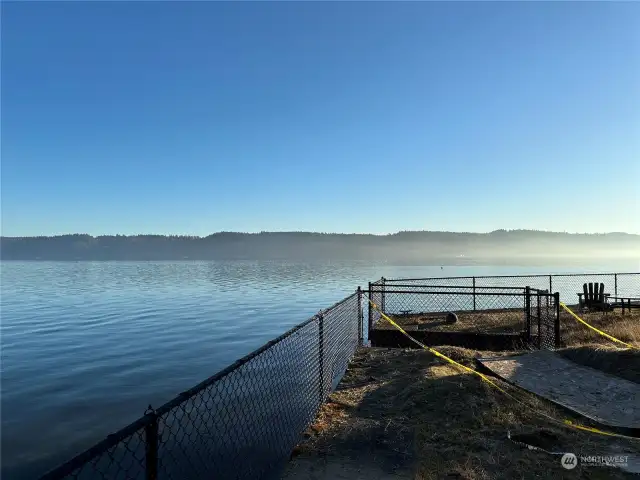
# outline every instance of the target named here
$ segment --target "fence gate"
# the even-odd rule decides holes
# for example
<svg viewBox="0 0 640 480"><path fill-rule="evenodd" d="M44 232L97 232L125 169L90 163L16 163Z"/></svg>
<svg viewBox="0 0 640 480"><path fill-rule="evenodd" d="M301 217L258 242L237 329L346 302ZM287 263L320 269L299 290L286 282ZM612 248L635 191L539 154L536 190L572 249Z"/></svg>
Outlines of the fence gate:
<svg viewBox="0 0 640 480"><path fill-rule="evenodd" d="M525 311L527 328L527 332L531 345L539 349L552 349L560 347L560 317L559 312L560 306L559 293L551 293L547 290L542 290L526 287L525 296Z"/></svg>

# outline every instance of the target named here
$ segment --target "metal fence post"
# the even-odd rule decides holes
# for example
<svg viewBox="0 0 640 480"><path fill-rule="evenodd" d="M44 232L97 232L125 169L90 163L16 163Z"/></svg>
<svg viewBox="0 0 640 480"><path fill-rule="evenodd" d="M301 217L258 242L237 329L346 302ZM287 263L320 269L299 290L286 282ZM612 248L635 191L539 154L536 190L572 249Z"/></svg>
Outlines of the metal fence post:
<svg viewBox="0 0 640 480"><path fill-rule="evenodd" d="M318 315L319 335L319 400L321 405L324 398L324 388L325 384L324 375L324 321L323 314L321 311Z"/></svg>
<svg viewBox="0 0 640 480"><path fill-rule="evenodd" d="M146 480L157 480L158 476L158 425L158 416L150 405L145 413L151 415L151 421L145 427L145 476Z"/></svg>
<svg viewBox="0 0 640 480"><path fill-rule="evenodd" d="M358 286L357 291L358 313L357 312L358 318L358 345L361 346L363 345L363 320L362 297L362 291L360 286Z"/></svg>
<svg viewBox="0 0 640 480"><path fill-rule="evenodd" d="M476 278L474 275L472 280L473 292L473 310L476 311Z"/></svg>
<svg viewBox="0 0 640 480"><path fill-rule="evenodd" d="M542 338L541 326L542 322L541 321L541 302L540 291L537 291L537 296L536 294L537 299L536 312L538 320L538 337L539 349L541 345L541 336ZM545 331L547 326L545 323Z"/></svg>
<svg viewBox="0 0 640 480"><path fill-rule="evenodd" d="M554 292L555 310L555 347L560 348L560 309L560 301L559 292Z"/></svg>
<svg viewBox="0 0 640 480"><path fill-rule="evenodd" d="M614 297L618 297L618 276L616 272L614 275ZM616 298L616 302L617 300L617 298Z"/></svg>
<svg viewBox="0 0 640 480"><path fill-rule="evenodd" d="M367 301L368 307L368 338L373 327L373 323L372 308L370 299L372 298L372 284L373 283L369 282L368 287L368 297Z"/></svg>
<svg viewBox="0 0 640 480"><path fill-rule="evenodd" d="M525 289L525 298L524 305L525 315L526 329L528 341L531 341L531 327L530 304L530 287L526 286Z"/></svg>
<svg viewBox="0 0 640 480"><path fill-rule="evenodd" d="M380 305L382 313L385 313L385 284L386 280L385 277L381 277L382 288L381 299L381 305Z"/></svg>
<svg viewBox="0 0 640 480"><path fill-rule="evenodd" d="M550 294L553 290L552 289L552 275L549 275L549 292Z"/></svg>

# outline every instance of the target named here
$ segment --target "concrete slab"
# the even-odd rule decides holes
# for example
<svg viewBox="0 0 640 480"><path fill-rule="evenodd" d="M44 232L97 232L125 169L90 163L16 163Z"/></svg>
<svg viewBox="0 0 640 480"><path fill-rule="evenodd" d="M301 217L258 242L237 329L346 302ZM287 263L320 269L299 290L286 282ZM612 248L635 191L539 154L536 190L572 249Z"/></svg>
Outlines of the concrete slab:
<svg viewBox="0 0 640 480"><path fill-rule="evenodd" d="M477 359L480 364L505 380L581 415L601 425L624 431L628 434L640 433L640 384L607 374L595 369L579 365L564 358L551 351L542 350L521 355L495 358Z"/></svg>

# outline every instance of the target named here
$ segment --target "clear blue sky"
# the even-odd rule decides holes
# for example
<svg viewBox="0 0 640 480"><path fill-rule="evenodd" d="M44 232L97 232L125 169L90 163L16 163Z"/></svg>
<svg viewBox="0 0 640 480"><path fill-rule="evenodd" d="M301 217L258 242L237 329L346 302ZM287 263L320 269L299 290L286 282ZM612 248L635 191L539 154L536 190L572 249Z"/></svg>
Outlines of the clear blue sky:
<svg viewBox="0 0 640 480"><path fill-rule="evenodd" d="M69 233L171 233L204 235L217 231L299 230L379 233L419 229L465 231L522 228L585 232L617 231L640 232L640 2L433 3L327 3L2 2L2 234L10 236Z"/></svg>

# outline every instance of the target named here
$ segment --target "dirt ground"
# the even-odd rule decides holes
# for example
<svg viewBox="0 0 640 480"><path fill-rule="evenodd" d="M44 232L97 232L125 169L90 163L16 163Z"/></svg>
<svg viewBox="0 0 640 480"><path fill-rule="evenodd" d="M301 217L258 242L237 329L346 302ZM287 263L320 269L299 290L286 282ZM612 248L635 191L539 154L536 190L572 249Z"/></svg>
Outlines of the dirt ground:
<svg viewBox="0 0 640 480"><path fill-rule="evenodd" d="M296 448L283 478L290 479L440 479L444 478L465 480L531 478L560 478L611 479L634 478L632 474L610 467L578 467L567 471L560 465L560 456L526 448L522 443L536 446L551 452L569 452L579 455L635 455L640 459L640 442L601 436L568 428L536 414L540 411L557 419L571 418L547 403L496 380L503 387L525 404L512 400L474 375L444 363L424 350L361 348L356 354L338 389L323 406L313 425L307 430L304 441ZM472 367L474 358L506 355L514 352L480 352L454 347L438 347L443 353L464 364ZM587 357L577 349L566 354ZM584 419L572 418L577 423L584 424Z"/></svg>

